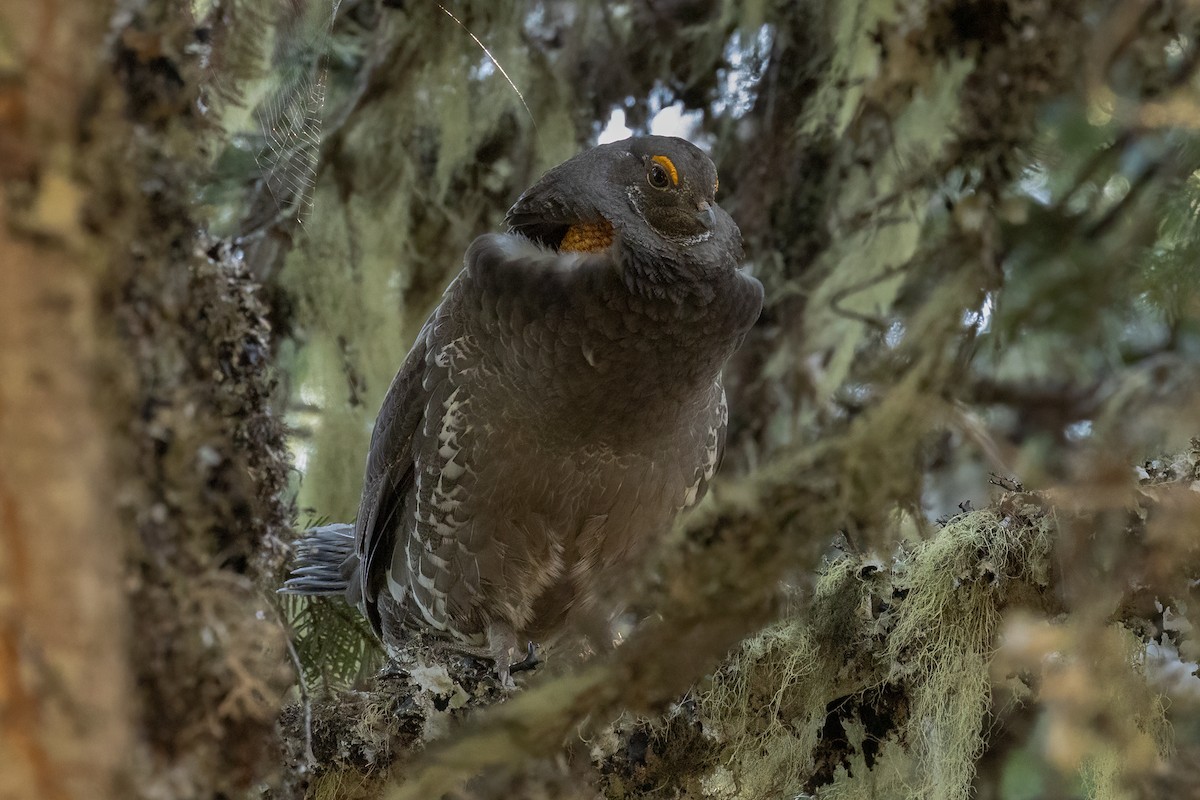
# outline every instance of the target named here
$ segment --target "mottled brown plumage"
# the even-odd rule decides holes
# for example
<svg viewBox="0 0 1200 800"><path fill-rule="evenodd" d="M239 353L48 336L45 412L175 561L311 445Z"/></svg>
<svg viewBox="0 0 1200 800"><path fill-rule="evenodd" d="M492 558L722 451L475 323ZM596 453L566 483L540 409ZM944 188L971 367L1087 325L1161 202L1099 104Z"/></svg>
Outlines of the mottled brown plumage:
<svg viewBox="0 0 1200 800"><path fill-rule="evenodd" d="M741 251L738 227L715 203L716 169L703 153L682 139L639 137L591 149L548 172L519 199L507 215L511 233L482 235L469 247L463 268L418 336L383 402L371 442L362 499L351 543L344 528L325 528L308 543L288 589L303 593L345 590L387 642L396 644L405 623L435 629L460 649L491 657L503 679L525 640L545 641L570 630L604 638L630 569L682 511L701 499L719 464L727 415L719 373L761 311L762 285L737 269ZM610 245L594 235L612 226Z"/></svg>

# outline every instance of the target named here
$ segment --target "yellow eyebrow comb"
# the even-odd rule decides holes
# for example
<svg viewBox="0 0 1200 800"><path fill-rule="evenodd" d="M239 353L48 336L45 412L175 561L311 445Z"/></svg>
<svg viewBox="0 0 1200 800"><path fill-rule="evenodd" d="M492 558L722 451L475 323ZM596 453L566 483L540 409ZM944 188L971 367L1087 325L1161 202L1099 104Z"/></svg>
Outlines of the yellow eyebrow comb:
<svg viewBox="0 0 1200 800"><path fill-rule="evenodd" d="M654 155L651 160L665 168L668 173L673 185L678 186L678 173L675 166L669 157L662 155Z"/></svg>

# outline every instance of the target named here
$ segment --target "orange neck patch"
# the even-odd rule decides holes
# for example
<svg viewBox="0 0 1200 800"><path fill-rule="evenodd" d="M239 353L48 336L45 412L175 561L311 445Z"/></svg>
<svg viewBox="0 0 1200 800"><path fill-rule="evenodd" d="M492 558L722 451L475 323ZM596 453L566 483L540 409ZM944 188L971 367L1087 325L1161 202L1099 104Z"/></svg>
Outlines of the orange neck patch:
<svg viewBox="0 0 1200 800"><path fill-rule="evenodd" d="M614 237L613 225L605 220L598 223L583 223L570 226L559 247L559 252L598 252L606 249L612 244Z"/></svg>

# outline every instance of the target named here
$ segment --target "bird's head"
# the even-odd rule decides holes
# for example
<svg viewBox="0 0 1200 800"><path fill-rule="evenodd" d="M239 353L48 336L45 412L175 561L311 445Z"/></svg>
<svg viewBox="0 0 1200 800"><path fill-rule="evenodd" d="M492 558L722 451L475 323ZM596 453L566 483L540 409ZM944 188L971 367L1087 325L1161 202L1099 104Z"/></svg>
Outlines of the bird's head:
<svg viewBox="0 0 1200 800"><path fill-rule="evenodd" d="M642 136L602 145L584 152L545 173L509 210L506 221L511 231L558 251L602 251L617 242L639 260L684 261L690 249L716 243L740 256L740 236L734 223L715 201L718 180L714 164L699 148L678 137Z"/></svg>

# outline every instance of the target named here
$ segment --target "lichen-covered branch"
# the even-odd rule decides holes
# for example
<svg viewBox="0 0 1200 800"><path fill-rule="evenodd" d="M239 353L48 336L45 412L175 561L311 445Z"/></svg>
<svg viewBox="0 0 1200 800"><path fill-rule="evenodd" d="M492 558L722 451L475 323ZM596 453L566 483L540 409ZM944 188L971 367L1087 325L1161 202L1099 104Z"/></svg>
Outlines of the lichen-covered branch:
<svg viewBox="0 0 1200 800"><path fill-rule="evenodd" d="M378 683L375 695L352 695L323 708L318 774L404 775L389 797L436 796L488 767L502 787L516 774L546 779L557 772L545 761L579 730L591 747L573 753L577 768L611 797L655 796L667 787L695 798L786 796L823 789L854 798L871 788L891 796L963 797L970 788L977 759L996 732L986 723L993 693L1008 694L1019 704L1046 702L1065 742L1078 742L1072 757L1110 790L1138 775L1150 776L1169 747L1163 711L1140 653L1157 617L1152 606L1103 618L1096 643L1067 620L1056 550L1064 521L1080 518L1059 495L1003 491L990 508L954 517L927 540L903 544L889 556L843 553L825 563L811 592L793 601L783 618L737 645L714 671L700 664L696 655L724 645L714 638L698 639L685 623L695 611L687 602L714 603L704 591L671 602L609 660L587 665L569 676L532 681L520 694L469 719L450 734L433 717L462 718L456 709L495 701L495 686L482 670L461 670L442 684L396 676ZM1200 458L1194 451L1177 460L1178 469L1140 488L1129 532L1145 555L1176 558L1182 574L1200 574L1200 553L1194 545L1157 540L1141 519L1153 519L1190 495ZM688 529L692 537L711 542L730 535L729 508ZM1113 703L1128 712L1115 714L1104 745L1092 742L1092 713ZM1111 694L1090 700L1072 681L1103 680ZM778 521L762 514L744 518L744 526L770 528ZM1119 608L1132 608L1138 589L1130 586ZM1105 760L1111 747L1125 748L1121 762ZM363 702L390 709L392 717L366 711ZM681 642L692 648L689 659L679 659ZM1185 635L1180 644L1193 650L1200 644ZM364 743L340 752L330 744ZM623 709L643 716L617 718ZM456 693L468 699L452 706Z"/></svg>
<svg viewBox="0 0 1200 800"><path fill-rule="evenodd" d="M208 238L194 197L206 178L209 124L198 115L202 68L195 49L195 21L172 3L147 3L124 9L112 42L114 104L120 111L121 128L101 131L109 148L95 166L96 179L108 188L110 202L90 209L96 225L105 231L109 250L100 291L107 312L101 332L110 344L112 358L122 358L130 377L112 387L105 409L114 438L123 443L117 491L126 537L128 602L138 631L128 644L139 695L140 750L131 763L131 782L147 795L208 796L249 792L272 773L279 753L274 721L292 678L283 624L262 584L283 559L293 511L284 493L289 469L283 426L274 409L275 376L270 367L275 348L261 287L229 247Z"/></svg>

